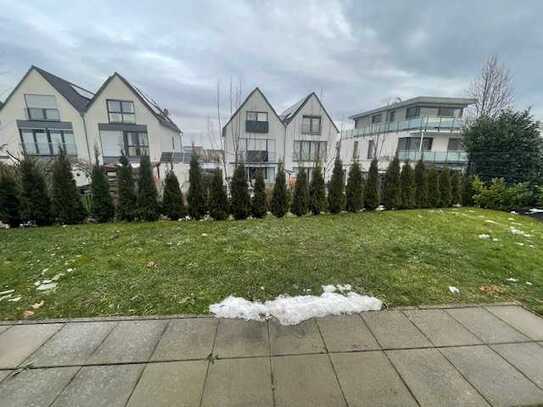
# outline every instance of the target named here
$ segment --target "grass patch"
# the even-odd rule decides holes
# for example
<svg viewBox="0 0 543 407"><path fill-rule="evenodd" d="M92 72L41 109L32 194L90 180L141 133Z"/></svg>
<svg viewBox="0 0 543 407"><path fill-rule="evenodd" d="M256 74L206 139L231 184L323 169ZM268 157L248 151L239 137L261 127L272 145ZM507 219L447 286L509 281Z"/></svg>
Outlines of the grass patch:
<svg viewBox="0 0 543 407"><path fill-rule="evenodd" d="M193 313L206 313L209 305L232 294L251 299L271 299L281 294L304 295L306 288L319 295L323 284L350 283L357 292L375 295L390 306L463 302L486 302L518 300L543 315L543 224L528 217L493 211L466 208L462 209L392 211L314 217L215 222L167 222L70 226L0 231L0 290L16 289L14 296L23 297L17 302L0 301L0 319L18 319L32 304L44 301L44 306L35 311L35 318ZM37 292L34 282L55 276L64 273L53 292ZM458 287L461 294L454 295L448 292L448 286ZM512 234L511 226L531 236ZM489 234L491 239L480 239L479 234ZM509 277L516 278L518 282L505 281ZM480 286L488 286L486 292L481 291Z"/></svg>

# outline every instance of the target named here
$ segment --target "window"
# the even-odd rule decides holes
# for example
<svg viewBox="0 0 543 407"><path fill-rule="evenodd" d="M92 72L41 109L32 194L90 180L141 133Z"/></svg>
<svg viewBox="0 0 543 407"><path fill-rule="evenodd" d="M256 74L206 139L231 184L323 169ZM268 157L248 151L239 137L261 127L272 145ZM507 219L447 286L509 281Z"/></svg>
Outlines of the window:
<svg viewBox="0 0 543 407"><path fill-rule="evenodd" d="M414 106L412 107L408 107L406 110L406 119L415 118L420 116L420 107L418 106Z"/></svg>
<svg viewBox="0 0 543 407"><path fill-rule="evenodd" d="M374 140L369 140L368 148L367 159L372 159L375 157L376 153L375 148L376 148Z"/></svg>
<svg viewBox="0 0 543 407"><path fill-rule="evenodd" d="M438 110L438 116L443 117L454 117L455 110L454 108L446 107L439 107Z"/></svg>
<svg viewBox="0 0 543 407"><path fill-rule="evenodd" d="M133 157L137 157L147 155L149 155L149 147L147 133L145 132L125 132L124 136L127 155Z"/></svg>
<svg viewBox="0 0 543 407"><path fill-rule="evenodd" d="M242 155L242 159L247 162L270 162L274 161L275 141L271 139L244 138L240 140L239 148Z"/></svg>
<svg viewBox="0 0 543 407"><path fill-rule="evenodd" d="M392 110L387 113L387 121L389 122L393 122L395 119L395 113L397 113L393 110Z"/></svg>
<svg viewBox="0 0 543 407"><path fill-rule="evenodd" d="M26 94L24 96L29 120L54 121L59 121L60 119L59 110L58 110L55 96L51 95L42 95Z"/></svg>
<svg viewBox="0 0 543 407"><path fill-rule="evenodd" d="M398 139L398 151L420 151L420 137L403 137ZM423 140L422 151L430 151L432 146L433 138L429 137L424 137Z"/></svg>
<svg viewBox="0 0 543 407"><path fill-rule="evenodd" d="M107 106L109 122L112 123L135 123L135 112L134 105L132 101L113 100L107 100Z"/></svg>
<svg viewBox="0 0 543 407"><path fill-rule="evenodd" d="M268 121L268 113L264 112L248 111L246 114L246 132L251 133L268 133L269 126Z"/></svg>
<svg viewBox="0 0 543 407"><path fill-rule="evenodd" d="M459 138L450 138L448 141L448 151L462 151L464 150L463 139Z"/></svg>
<svg viewBox="0 0 543 407"><path fill-rule="evenodd" d="M268 120L268 113L266 112L262 112L248 111L247 114L247 119L248 121L252 121L267 122Z"/></svg>
<svg viewBox="0 0 543 407"><path fill-rule="evenodd" d="M380 113L372 116L371 119L372 124L379 123L382 121L382 114Z"/></svg>
<svg viewBox="0 0 543 407"><path fill-rule="evenodd" d="M302 134L320 134L321 132L321 117L319 116L303 116L302 121Z"/></svg>
<svg viewBox="0 0 543 407"><path fill-rule="evenodd" d="M294 141L294 161L323 161L326 159L327 141Z"/></svg>
<svg viewBox="0 0 543 407"><path fill-rule="evenodd" d="M353 144L353 160L357 160L358 158L358 150L359 142L357 141L356 140Z"/></svg>
<svg viewBox="0 0 543 407"><path fill-rule="evenodd" d="M50 156L58 155L61 148L65 150L68 155L77 155L77 150L75 144L75 139L72 130L40 129L21 129L21 139L23 146L23 151L27 154L31 155Z"/></svg>

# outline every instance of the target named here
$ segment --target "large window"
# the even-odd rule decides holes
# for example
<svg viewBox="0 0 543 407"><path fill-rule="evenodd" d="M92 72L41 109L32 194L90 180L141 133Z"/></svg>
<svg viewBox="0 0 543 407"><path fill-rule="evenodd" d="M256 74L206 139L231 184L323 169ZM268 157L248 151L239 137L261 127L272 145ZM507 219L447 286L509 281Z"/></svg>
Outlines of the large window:
<svg viewBox="0 0 543 407"><path fill-rule="evenodd" d="M398 145L398 151L420 151L420 141L421 141L420 137L403 137L399 138ZM432 146L433 138L429 137L424 137L423 140L422 151L430 151Z"/></svg>
<svg viewBox="0 0 543 407"><path fill-rule="evenodd" d="M149 147L147 133L145 132L124 132L124 138L127 154L128 156L133 157L137 157L142 156L149 155Z"/></svg>
<svg viewBox="0 0 543 407"><path fill-rule="evenodd" d="M112 123L135 123L135 113L134 104L132 101L116 100L107 100L107 106L109 122Z"/></svg>
<svg viewBox="0 0 543 407"><path fill-rule="evenodd" d="M406 119L415 118L420 116L420 107L418 106L411 106L413 107L408 107L406 110Z"/></svg>
<svg viewBox="0 0 543 407"><path fill-rule="evenodd" d="M369 140L368 146L367 159L371 159L370 160L374 158L376 154L375 147L375 141L373 140Z"/></svg>
<svg viewBox="0 0 543 407"><path fill-rule="evenodd" d="M357 141L356 140L353 144L353 160L358 160L359 154L359 142Z"/></svg>
<svg viewBox="0 0 543 407"><path fill-rule="evenodd" d="M371 117L371 121L373 124L382 122L382 115L383 114L380 113L376 114Z"/></svg>
<svg viewBox="0 0 543 407"><path fill-rule="evenodd" d="M438 110L438 116L443 117L454 117L455 112L455 108L447 107L439 107Z"/></svg>
<svg viewBox="0 0 543 407"><path fill-rule="evenodd" d="M51 95L45 95L25 94L24 96L29 120L50 121L60 121L60 116L57 105L55 96Z"/></svg>
<svg viewBox="0 0 543 407"><path fill-rule="evenodd" d="M241 154L241 158L246 162L273 162L275 158L274 156L275 148L275 140L270 139L243 138L239 140L239 150Z"/></svg>
<svg viewBox="0 0 543 407"><path fill-rule="evenodd" d="M246 111L246 132L251 133L268 133L269 126L268 121L268 112Z"/></svg>
<svg viewBox="0 0 543 407"><path fill-rule="evenodd" d="M327 141L294 141L294 161L325 161L326 159Z"/></svg>
<svg viewBox="0 0 543 407"><path fill-rule="evenodd" d="M395 113L397 113L393 110L387 112L387 122L394 122L395 118Z"/></svg>
<svg viewBox="0 0 543 407"><path fill-rule="evenodd" d="M23 151L28 155L51 156L58 155L61 148L69 155L76 155L77 153L74 136L72 130L40 129L20 129Z"/></svg>
<svg viewBox="0 0 543 407"><path fill-rule="evenodd" d="M255 180L257 175L258 171L262 171L262 174L266 182L270 183L274 182L275 178L275 168L273 167L247 167L247 172L249 180L250 181L251 181Z"/></svg>
<svg viewBox="0 0 543 407"><path fill-rule="evenodd" d="M463 151L464 149L463 139L459 138L450 138L448 141L448 151Z"/></svg>
<svg viewBox="0 0 543 407"><path fill-rule="evenodd" d="M303 116L302 121L302 134L320 134L321 132L321 117L319 116Z"/></svg>

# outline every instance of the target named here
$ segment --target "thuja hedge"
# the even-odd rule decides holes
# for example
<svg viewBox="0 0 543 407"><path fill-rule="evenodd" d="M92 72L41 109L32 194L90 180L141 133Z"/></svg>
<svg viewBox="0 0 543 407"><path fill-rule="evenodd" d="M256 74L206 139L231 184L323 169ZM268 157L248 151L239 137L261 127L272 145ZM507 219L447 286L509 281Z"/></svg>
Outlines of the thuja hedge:
<svg viewBox="0 0 543 407"><path fill-rule="evenodd" d="M156 187L149 158L143 156L136 172L126 157L122 155L117 172L117 186L115 200L109 189L108 178L99 163L94 165L91 179L90 214L86 211L76 187L70 160L62 152L46 172L34 158L26 157L14 168L5 166L0 169L0 222L14 226L23 223L41 226L52 224L81 223L88 219L93 222L128 221L155 221L161 216L174 220L210 218L214 220L254 218L264 217L269 210L275 217L283 217L289 212L301 216L311 213L314 217L324 212L338 213L344 210L355 212L362 210L371 211L383 207L387 209L436 208L461 204L472 205L474 193L481 195L480 189L474 192L472 178L457 171L428 167L420 160L415 165L395 159L390 162L383 177L379 175L379 162L374 159L366 176L363 176L359 163L353 163L347 172L346 183L341 160L335 160L331 180L326 186L321 165L317 164L314 172L309 175L302 171L298 172L295 187L290 191L282 163L280 164L271 196L267 192L262 172L258 172L254 189L249 186L244 164L239 162L230 184L225 183L222 171L218 169L212 176L208 194L203 192L201 167L197 155L192 157L190 168L190 185L187 196L182 193L179 182L173 171L167 172L161 195ZM477 199L474 203L478 204L483 200Z"/></svg>

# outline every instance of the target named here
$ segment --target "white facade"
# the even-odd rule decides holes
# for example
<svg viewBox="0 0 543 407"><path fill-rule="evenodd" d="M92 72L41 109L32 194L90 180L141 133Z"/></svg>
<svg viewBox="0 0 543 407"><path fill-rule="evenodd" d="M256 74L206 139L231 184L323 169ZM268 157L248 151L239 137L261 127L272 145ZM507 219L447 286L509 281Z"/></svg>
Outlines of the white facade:
<svg viewBox="0 0 543 407"><path fill-rule="evenodd" d="M32 67L10 95L0 110L0 159L8 162L22 157L24 153L44 158L54 157L58 152L59 145L63 146L75 163L80 162L84 166L95 161L95 149L98 149L100 163L115 164L123 152L128 155L130 161L138 163L140 155L149 155L154 166L157 179L170 167L163 162L163 153L182 153L182 133L160 108L153 103L121 76L116 73L107 79L99 90L94 94L38 68ZM82 171L74 171L78 185L86 185L89 180ZM36 115L46 115L45 120L37 120Z"/></svg>
<svg viewBox="0 0 543 407"><path fill-rule="evenodd" d="M270 184L274 182L279 162L283 162L285 170L290 178L294 179L296 173L300 167L310 171L319 159L326 168L334 154L338 132L337 128L316 95L313 92L279 116L259 88L256 88L252 91L223 128L223 137L225 137L225 157L228 167L228 177L232 175L236 160L244 162L248 170L249 178L253 178L259 168L263 169L266 182Z"/></svg>
<svg viewBox="0 0 543 407"><path fill-rule="evenodd" d="M463 147L463 130L465 123L462 117L464 108L476 101L472 99L436 97L418 97L355 115L351 117L355 122L355 129L342 132L341 140L341 156L344 166L348 167L357 159L363 170L368 171L372 158L378 158L379 170L384 171L395 154L403 161L415 162L422 158L427 165L442 166L461 169L467 164L467 156Z"/></svg>

